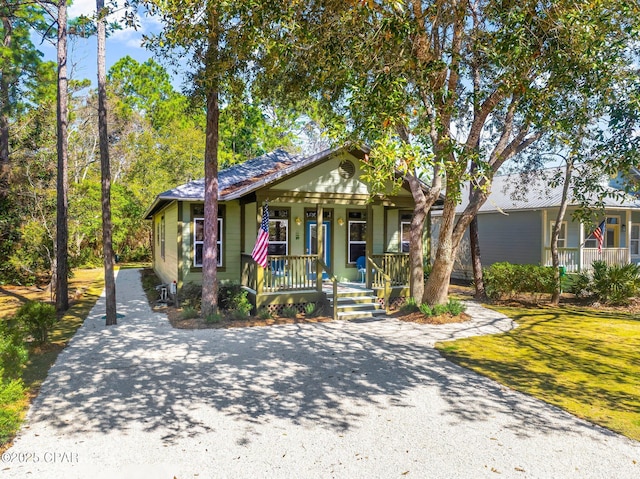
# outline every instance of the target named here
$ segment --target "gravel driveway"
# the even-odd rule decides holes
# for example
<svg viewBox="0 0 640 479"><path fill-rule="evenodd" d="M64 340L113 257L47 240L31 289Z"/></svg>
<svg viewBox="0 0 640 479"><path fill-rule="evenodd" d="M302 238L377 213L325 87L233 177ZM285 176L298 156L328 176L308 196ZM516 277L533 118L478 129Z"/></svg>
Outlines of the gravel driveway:
<svg viewBox="0 0 640 479"><path fill-rule="evenodd" d="M448 362L432 348L436 340L511 329L511 320L471 304L472 323L430 327L388 319L363 322L336 322L243 329L190 331L173 329L164 315L151 312L141 289L138 270L120 270L117 280L119 312L125 315L116 327L103 327L104 303L102 298L50 372L13 447L2 457L2 478L222 478L226 477L397 478L635 478L640 477L640 443L579 420L571 415Z"/></svg>

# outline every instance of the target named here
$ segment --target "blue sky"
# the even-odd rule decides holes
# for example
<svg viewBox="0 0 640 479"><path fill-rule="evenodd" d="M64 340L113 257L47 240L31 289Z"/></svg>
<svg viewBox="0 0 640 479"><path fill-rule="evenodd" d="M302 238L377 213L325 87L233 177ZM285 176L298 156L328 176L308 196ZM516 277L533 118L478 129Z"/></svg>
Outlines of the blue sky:
<svg viewBox="0 0 640 479"><path fill-rule="evenodd" d="M113 33L107 38L106 53L106 64L107 70L122 57L128 55L140 62L143 62L152 57L152 53L141 45L143 34L159 31L160 25L159 20L142 15L139 19L141 25L138 30L127 28ZM97 59L96 55L97 43L96 36L87 39L73 38L69 37L68 56L69 60L70 78L79 80L87 78L95 84L97 80ZM95 0L74 0L69 8L68 15L70 19L83 15L91 16L95 13L96 4ZM56 46L47 42L40 43L40 38L34 38L34 43L44 54L44 59L55 61L56 57ZM123 17L120 12L113 16L114 21ZM175 84L176 89L180 88L180 84Z"/></svg>

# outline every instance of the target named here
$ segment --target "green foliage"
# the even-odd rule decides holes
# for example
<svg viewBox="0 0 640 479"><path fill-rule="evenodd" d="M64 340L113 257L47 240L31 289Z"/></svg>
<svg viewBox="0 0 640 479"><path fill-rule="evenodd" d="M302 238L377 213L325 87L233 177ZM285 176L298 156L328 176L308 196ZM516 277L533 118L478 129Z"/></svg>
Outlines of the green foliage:
<svg viewBox="0 0 640 479"><path fill-rule="evenodd" d="M445 304L438 304L431 306L423 302L419 307L420 312L428 317L435 316L439 316L448 314L452 316L457 316L464 312L467 308L462 303L456 300L452 299Z"/></svg>
<svg viewBox="0 0 640 479"><path fill-rule="evenodd" d="M208 314L205 318L205 323L210 324L216 324L221 322L223 318L223 316L219 313L213 313L213 312Z"/></svg>
<svg viewBox="0 0 640 479"><path fill-rule="evenodd" d="M241 290L232 296L229 301L229 310L231 314L233 319L241 320L247 318L250 314L253 307L249 300L247 296L247 291Z"/></svg>
<svg viewBox="0 0 640 479"><path fill-rule="evenodd" d="M22 380L18 379L14 379L8 381L0 380L0 444L6 444L15 434L20 427L22 410L26 407L26 392Z"/></svg>
<svg viewBox="0 0 640 479"><path fill-rule="evenodd" d="M257 315L258 318L264 320L271 319L272 315L271 311L267 308L263 307L258 310Z"/></svg>
<svg viewBox="0 0 640 479"><path fill-rule="evenodd" d="M401 307L400 310L405 313L407 313L414 312L419 310L419 307L415 298L411 297L409 297Z"/></svg>
<svg viewBox="0 0 640 479"><path fill-rule="evenodd" d="M191 306L184 306L180 314L181 319L191 319L196 318L200 315L198 311L195 307Z"/></svg>
<svg viewBox="0 0 640 479"><path fill-rule="evenodd" d="M305 316L309 317L313 317L317 315L317 308L315 303L307 303L304 308L305 314Z"/></svg>
<svg viewBox="0 0 640 479"><path fill-rule="evenodd" d="M292 306L287 306L282 309L281 316L287 318L296 318L298 313L298 309Z"/></svg>
<svg viewBox="0 0 640 479"><path fill-rule="evenodd" d="M219 285L218 292L218 305L221 309L225 310L229 310L233 309L234 305L235 298L239 296L243 292L242 286L238 283L228 283Z"/></svg>
<svg viewBox="0 0 640 479"><path fill-rule="evenodd" d="M571 291L580 297L587 297L594 298L600 302L613 305L624 305L629 303L631 298L635 297L640 290L640 266L633 264L629 264L621 266L617 265L608 265L603 261L595 261L592 265L592 272L579 274L572 287Z"/></svg>
<svg viewBox="0 0 640 479"><path fill-rule="evenodd" d="M24 339L23 335L15 321L4 320L0 322L0 383L9 380L20 378L22 373L23 367L26 363L28 358L28 353L24 343Z"/></svg>
<svg viewBox="0 0 640 479"><path fill-rule="evenodd" d="M57 320L57 316L55 308L52 304L34 301L28 301L21 306L14 318L25 330L33 338L36 343L43 344L47 342L49 333L53 328Z"/></svg>
<svg viewBox="0 0 640 479"><path fill-rule="evenodd" d="M199 309L201 304L202 296L202 286L190 282L184 285L183 285L178 294L178 299L179 303L183 306L189 306L195 309Z"/></svg>
<svg viewBox="0 0 640 479"><path fill-rule="evenodd" d="M447 305L448 310L451 315L456 316L460 315L461 314L466 311L466 306L459 301L455 299L450 299Z"/></svg>
<svg viewBox="0 0 640 479"><path fill-rule="evenodd" d="M486 292L488 296L493 299L497 299L505 297L510 298L517 294L523 293L546 294L552 294L554 290L555 280L552 268L533 265L523 265L511 264L507 262L500 262L492 265L483 272Z"/></svg>

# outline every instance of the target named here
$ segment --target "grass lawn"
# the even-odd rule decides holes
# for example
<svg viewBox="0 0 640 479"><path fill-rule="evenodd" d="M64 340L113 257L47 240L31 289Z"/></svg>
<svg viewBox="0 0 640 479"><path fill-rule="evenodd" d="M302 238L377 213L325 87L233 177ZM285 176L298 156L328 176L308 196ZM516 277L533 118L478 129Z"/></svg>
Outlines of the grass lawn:
<svg viewBox="0 0 640 479"><path fill-rule="evenodd" d="M25 394L6 394L0 398L2 409L10 413L0 423L0 452L7 448L21 424L31 399L35 396L60 352L82 324L99 297L104 287L104 276L102 268L89 270L75 270L74 275L69 282L70 295L74 295L72 305L56 325L54 330L50 334L50 343L42 347L29 346L29 360L23 373L23 380L26 387ZM21 305L28 300L48 301L50 298L46 292L35 288L6 287L0 287L0 321L13 315Z"/></svg>
<svg viewBox="0 0 640 479"><path fill-rule="evenodd" d="M491 378L513 389L523 392L566 410L577 416L640 441L640 318L629 314L605 312L569 307L540 307L532 308L496 307L495 309L516 320L520 326L507 333L491 336L475 337L439 343L436 346L444 356L454 362Z"/></svg>

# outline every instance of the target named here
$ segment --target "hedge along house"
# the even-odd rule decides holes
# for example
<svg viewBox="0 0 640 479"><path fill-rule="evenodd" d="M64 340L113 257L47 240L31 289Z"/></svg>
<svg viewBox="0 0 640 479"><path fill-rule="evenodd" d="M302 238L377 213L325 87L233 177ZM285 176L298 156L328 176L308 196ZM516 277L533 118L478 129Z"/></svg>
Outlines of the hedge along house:
<svg viewBox="0 0 640 479"><path fill-rule="evenodd" d="M368 186L361 178L361 162L366 153L357 149L339 148L304 157L278 150L219 172L218 250L218 280L222 283L241 283L256 307L279 311L285 306L294 306L302 310L305 304L321 302L328 298L334 306L334 316L355 316L366 309L380 311L380 306L408 295L408 234L414 203L407 185L394 190L390 184L386 194L373 196ZM201 283L204 209L204 180L196 180L159 194L145 215L153 224L153 267L160 280L168 284L176 280L178 291L187 283ZM269 239L267 268L257 265L251 256L266 203L269 210ZM338 303L349 303L342 312L338 311ZM429 236L425 233L425 248Z"/></svg>
<svg viewBox="0 0 640 479"><path fill-rule="evenodd" d="M479 239L483 268L497 262L508 262L516 264L552 265L551 248L551 236L561 201L562 185L549 187L540 180L531 182L525 192L515 187L519 180L518 176L495 176L490 197L480 209L477 216ZM604 226L603 242L599 249L593 226L572 220L572 214L577 210L577 202L572 199L570 190L569 203L561 227L558 243L559 260L568 272L589 271L594 261L601 260L610 265L621 265L640 262L640 200L636 197L624 194L618 187L618 179L609 181L609 196L602 200L603 209L598 211L595 224ZM466 235L459 250L453 274L456 278L473 279L468 235ZM432 229L433 247L435 252L439 230L440 212L434 212ZM456 209L460 214L468 204L468 185L462 194L463 202Z"/></svg>

